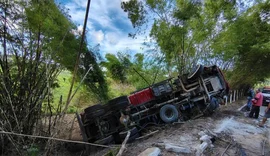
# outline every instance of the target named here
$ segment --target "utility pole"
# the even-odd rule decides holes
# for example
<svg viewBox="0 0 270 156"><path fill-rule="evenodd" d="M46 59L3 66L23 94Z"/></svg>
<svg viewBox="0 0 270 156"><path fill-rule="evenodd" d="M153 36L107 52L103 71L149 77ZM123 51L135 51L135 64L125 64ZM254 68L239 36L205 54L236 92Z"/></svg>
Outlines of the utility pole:
<svg viewBox="0 0 270 156"><path fill-rule="evenodd" d="M76 59L76 64L75 62L74 70L72 78L72 81L68 95L65 107L62 113L62 115L66 112L71 100L72 100L71 95L75 81L77 72L78 70L80 58L81 53L84 40L86 28L88 17L90 6L90 4L91 0L88 0L86 11L84 22L83 30L82 35L82 36L79 49Z"/></svg>

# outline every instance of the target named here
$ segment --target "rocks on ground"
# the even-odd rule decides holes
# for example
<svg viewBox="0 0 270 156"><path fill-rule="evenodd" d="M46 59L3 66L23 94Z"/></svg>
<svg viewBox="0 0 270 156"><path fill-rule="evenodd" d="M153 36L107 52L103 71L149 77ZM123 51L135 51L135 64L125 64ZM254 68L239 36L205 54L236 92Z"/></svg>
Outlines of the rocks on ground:
<svg viewBox="0 0 270 156"><path fill-rule="evenodd" d="M152 148L148 148L144 151L137 156L159 156L161 152L161 150L157 147L150 147Z"/></svg>

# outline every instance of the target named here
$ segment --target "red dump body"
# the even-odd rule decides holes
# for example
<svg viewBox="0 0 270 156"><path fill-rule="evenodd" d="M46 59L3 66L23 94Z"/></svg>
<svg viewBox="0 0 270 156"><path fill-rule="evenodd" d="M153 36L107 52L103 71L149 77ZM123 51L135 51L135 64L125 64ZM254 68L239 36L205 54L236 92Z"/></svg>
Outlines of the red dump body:
<svg viewBox="0 0 270 156"><path fill-rule="evenodd" d="M147 88L145 89L144 89L140 91L134 93L129 96L128 96L130 103L130 104L135 105L137 105L145 103L150 101L154 99L154 96L151 88Z"/></svg>

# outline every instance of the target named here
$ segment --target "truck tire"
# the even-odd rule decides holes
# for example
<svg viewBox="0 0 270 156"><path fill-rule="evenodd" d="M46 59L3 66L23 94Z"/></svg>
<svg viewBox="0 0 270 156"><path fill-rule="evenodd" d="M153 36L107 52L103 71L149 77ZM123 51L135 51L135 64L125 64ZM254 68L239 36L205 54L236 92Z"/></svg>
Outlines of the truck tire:
<svg viewBox="0 0 270 156"><path fill-rule="evenodd" d="M112 143L114 140L113 136L111 135L107 137L96 141L94 143L102 145L106 145Z"/></svg>
<svg viewBox="0 0 270 156"><path fill-rule="evenodd" d="M188 77L186 78L190 79L188 80L195 79L200 76L200 75L203 71L203 66L199 64L200 65L198 65L193 69L192 70L188 75Z"/></svg>
<svg viewBox="0 0 270 156"><path fill-rule="evenodd" d="M104 114L105 114L105 110L103 109L99 109L101 110L98 110L89 114L86 114L86 119L89 119L87 120L91 119L101 116Z"/></svg>
<svg viewBox="0 0 270 156"><path fill-rule="evenodd" d="M102 105L101 104L98 104L88 107L84 110L85 114L85 119L92 120L92 119L100 116L104 114L105 112L105 111Z"/></svg>
<svg viewBox="0 0 270 156"><path fill-rule="evenodd" d="M166 123L171 123L177 120L179 115L177 108L173 105L167 104L168 105L164 105L160 110L160 117L162 120L163 121Z"/></svg>
<svg viewBox="0 0 270 156"><path fill-rule="evenodd" d="M102 105L101 104L98 104L91 106L84 109L84 112L87 114L91 114L92 112L96 112L98 110L103 109Z"/></svg>
<svg viewBox="0 0 270 156"><path fill-rule="evenodd" d="M109 101L108 102L108 107L112 110L116 110L123 109L129 105L129 101L127 96L121 96L119 97L118 97Z"/></svg>
<svg viewBox="0 0 270 156"><path fill-rule="evenodd" d="M132 136L136 134L137 132L138 134L138 129L135 127L133 127L130 131L130 136ZM119 133L121 139L124 140L128 132L129 131L123 131Z"/></svg>

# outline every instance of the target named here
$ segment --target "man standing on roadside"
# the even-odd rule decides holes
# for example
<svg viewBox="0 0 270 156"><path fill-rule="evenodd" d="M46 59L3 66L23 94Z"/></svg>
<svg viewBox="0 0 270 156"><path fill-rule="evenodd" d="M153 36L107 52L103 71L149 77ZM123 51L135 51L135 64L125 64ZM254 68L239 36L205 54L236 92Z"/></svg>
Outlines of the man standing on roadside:
<svg viewBox="0 0 270 156"><path fill-rule="evenodd" d="M263 96L259 88L258 90L257 88L256 93L255 99L252 99L252 104L253 102L252 108L249 115L250 118L254 118L253 117L257 119L259 117L260 107L261 105L262 107L263 97ZM255 112L255 117L254 115Z"/></svg>
<svg viewBox="0 0 270 156"><path fill-rule="evenodd" d="M248 96L247 99L248 97L247 105L246 109L247 107L247 111L250 111L252 107L252 100L254 97L254 93L255 95L253 88L250 88L248 92Z"/></svg>
<svg viewBox="0 0 270 156"><path fill-rule="evenodd" d="M264 117L262 121L259 125L260 127L264 127L264 125L267 120L267 118L270 118L270 103L269 101L267 108L266 108Z"/></svg>

